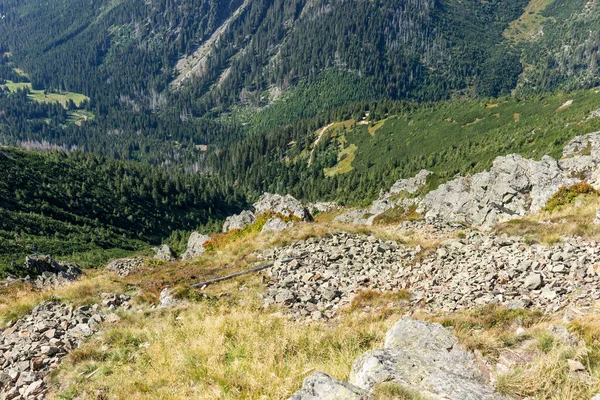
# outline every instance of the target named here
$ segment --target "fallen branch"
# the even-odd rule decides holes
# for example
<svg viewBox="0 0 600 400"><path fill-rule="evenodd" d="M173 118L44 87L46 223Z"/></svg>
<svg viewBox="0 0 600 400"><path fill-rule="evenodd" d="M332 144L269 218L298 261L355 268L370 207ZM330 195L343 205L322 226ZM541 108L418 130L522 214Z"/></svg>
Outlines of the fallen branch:
<svg viewBox="0 0 600 400"><path fill-rule="evenodd" d="M243 275L251 273L256 272L272 267L274 264L274 262L268 264L253 268L253 269L243 271L210 280L196 284L192 285L193 288L200 288L201 290L207 287L208 285L227 280ZM294 257L285 259L279 261L282 263L288 263L294 260L303 259L307 256L300 256L298 257Z"/></svg>

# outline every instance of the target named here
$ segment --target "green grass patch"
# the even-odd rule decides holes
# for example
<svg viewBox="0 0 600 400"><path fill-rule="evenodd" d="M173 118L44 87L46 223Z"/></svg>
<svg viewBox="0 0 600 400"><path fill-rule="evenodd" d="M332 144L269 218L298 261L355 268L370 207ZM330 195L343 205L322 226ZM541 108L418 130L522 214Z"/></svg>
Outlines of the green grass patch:
<svg viewBox="0 0 600 400"><path fill-rule="evenodd" d="M88 97L82 94L69 92L49 92L47 93L43 90L34 90L29 82L20 82L16 83L11 81L6 81L5 85L0 85L0 87L5 87L11 91L15 92L19 90L29 90L29 95L28 96L31 100L42 103L60 103L64 107L66 107L70 99L78 108L83 102L91 100Z"/></svg>
<svg viewBox="0 0 600 400"><path fill-rule="evenodd" d="M351 172L353 169L352 163L356 156L356 150L359 148L354 144L350 144L349 146L341 150L338 156L338 163L334 166L330 168L325 168L324 171L325 176L330 177L340 174L345 174Z"/></svg>

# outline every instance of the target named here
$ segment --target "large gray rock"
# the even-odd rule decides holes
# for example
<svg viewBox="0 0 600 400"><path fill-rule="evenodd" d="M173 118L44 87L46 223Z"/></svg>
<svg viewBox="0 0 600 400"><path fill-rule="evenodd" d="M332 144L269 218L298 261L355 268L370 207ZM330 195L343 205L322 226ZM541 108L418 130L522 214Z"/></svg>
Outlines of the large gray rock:
<svg viewBox="0 0 600 400"><path fill-rule="evenodd" d="M440 398L462 400L503 399L486 380L482 372L478 369L473 355L461 349L454 335L439 324L423 322L412 319L402 319L386 335L386 349L371 351L360 357L354 362L349 381L353 385L368 391L372 390L377 384L390 381L418 392L427 398Z"/></svg>
<svg viewBox="0 0 600 400"><path fill-rule="evenodd" d="M204 246L206 242L211 240L210 236L202 234L198 232L192 232L189 238L188 243L187 250L183 254L181 258L185 261L201 256L206 250Z"/></svg>
<svg viewBox="0 0 600 400"><path fill-rule="evenodd" d="M422 188L426 184L428 176L432 174L432 172L427 170L421 170L417 175L411 178L398 180L390 189L390 194L398 194L403 192L409 194L413 194Z"/></svg>
<svg viewBox="0 0 600 400"><path fill-rule="evenodd" d="M595 132L582 136L578 136L571 140L563 149L563 159L560 160L561 167L567 172L569 176L576 179L585 180L597 189L600 189L600 132Z"/></svg>
<svg viewBox="0 0 600 400"><path fill-rule="evenodd" d="M154 249L155 251L154 259L162 261L172 261L176 260L175 254L174 253L172 249L166 244L162 244L162 245Z"/></svg>
<svg viewBox="0 0 600 400"><path fill-rule="evenodd" d="M225 233L237 229L242 229L247 226L251 225L257 220L255 215L252 211L246 210L239 214L228 217L227 218L223 226L223 232Z"/></svg>
<svg viewBox="0 0 600 400"><path fill-rule="evenodd" d="M368 399L368 393L365 391L348 383L339 381L326 374L317 372L306 378L303 383L302 389L293 395L289 400L364 400Z"/></svg>
<svg viewBox="0 0 600 400"><path fill-rule="evenodd" d="M274 194L264 193L254 205L256 215L264 214L270 211L276 213L292 218L298 219L302 221L312 221L313 219L306 207L299 201L290 195L282 196L278 194Z"/></svg>
<svg viewBox="0 0 600 400"><path fill-rule="evenodd" d="M291 222L285 222L279 218L277 217L273 217L275 218L270 218L264 225L261 232L281 232L290 228L294 224Z"/></svg>
<svg viewBox="0 0 600 400"><path fill-rule="evenodd" d="M483 172L470 177L460 177L445 184L425 196L417 211L426 217L428 221L439 220L466 223L472 225L486 227L531 213L540 211L552 195L562 186L570 186L580 180L568 177L555 160L548 156L544 156L541 161L528 160L516 154L496 158L489 172Z"/></svg>

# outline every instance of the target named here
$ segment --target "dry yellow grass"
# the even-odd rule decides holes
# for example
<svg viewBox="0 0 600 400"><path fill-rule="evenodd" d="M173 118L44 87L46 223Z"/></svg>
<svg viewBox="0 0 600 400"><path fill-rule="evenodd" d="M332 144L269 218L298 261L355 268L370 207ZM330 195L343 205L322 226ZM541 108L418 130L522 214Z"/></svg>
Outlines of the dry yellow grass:
<svg viewBox="0 0 600 400"><path fill-rule="evenodd" d="M518 235L545 243L550 244L555 243L565 237L570 236L576 236L594 240L600 240L600 226L593 223L596 215L596 209L600 207L600 198L596 195L581 195L571 204L559 207L552 211L543 211L537 214L499 225L494 229L500 233L506 233L510 235Z"/></svg>
<svg viewBox="0 0 600 400"><path fill-rule="evenodd" d="M381 345L386 331L398 319L398 315L349 315L340 322L304 324L281 317L279 313L263 310L261 301L256 294L260 287L256 278L241 282L250 289L240 291L240 283L230 282L219 287L231 295L188 304L179 309L170 311L148 310L146 314L132 312L122 315L125 319L121 326L112 329L92 340L71 355L54 379L63 398L79 395L89 399L101 390L107 398L152 399L271 399L286 398L299 388L304 377L314 370L324 371L340 379L347 379L352 361L366 350Z"/></svg>

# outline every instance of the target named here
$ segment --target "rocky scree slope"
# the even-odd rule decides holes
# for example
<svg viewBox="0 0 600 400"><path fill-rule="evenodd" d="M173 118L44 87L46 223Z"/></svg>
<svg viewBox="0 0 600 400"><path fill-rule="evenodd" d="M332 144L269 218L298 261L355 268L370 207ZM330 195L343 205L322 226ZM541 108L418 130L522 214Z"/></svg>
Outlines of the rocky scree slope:
<svg viewBox="0 0 600 400"><path fill-rule="evenodd" d="M289 309L292 317L333 318L343 305L348 305L357 294L364 290L388 291L407 290L411 295L411 303L432 311L465 309L492 304L513 308L533 307L552 313L570 305L589 309L600 297L600 243L573 238L550 247L525 242L524 238L468 231L463 239L444 239L436 251L426 251L419 246L411 247L371 237L339 233L320 239L310 239L263 252L263 258L275 260L291 257L305 257L283 264L278 261L268 271L267 292L264 298L264 305L281 304ZM413 230L415 223L407 225Z"/></svg>
<svg viewBox="0 0 600 400"><path fill-rule="evenodd" d="M25 317L8 325L6 329L0 331L0 400L23 399L45 399L48 388L47 383L48 374L59 366L60 360L81 344L84 339L98 332L102 323L115 323L120 321L119 317L110 311L122 306L128 307L129 295L103 294L103 304L74 308L61 302L43 302L38 305Z"/></svg>

